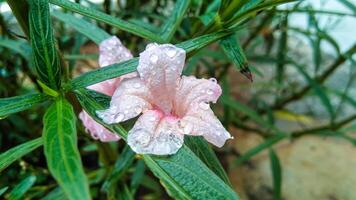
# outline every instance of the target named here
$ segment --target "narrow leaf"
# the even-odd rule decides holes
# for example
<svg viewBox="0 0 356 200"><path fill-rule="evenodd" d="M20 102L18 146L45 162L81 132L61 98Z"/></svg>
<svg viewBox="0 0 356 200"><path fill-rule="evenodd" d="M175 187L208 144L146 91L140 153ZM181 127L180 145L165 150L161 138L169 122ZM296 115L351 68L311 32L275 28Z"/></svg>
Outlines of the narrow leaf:
<svg viewBox="0 0 356 200"><path fill-rule="evenodd" d="M132 164L134 160L135 153L131 150L129 146L126 145L122 153L119 158L116 162L114 167L110 175L109 175L104 183L102 188L107 191L117 182L128 169Z"/></svg>
<svg viewBox="0 0 356 200"><path fill-rule="evenodd" d="M279 159L277 155L272 148L271 150L270 148L269 154L271 165L272 174L273 178L273 182L274 198L276 200L281 200L281 193L282 175L282 171Z"/></svg>
<svg viewBox="0 0 356 200"><path fill-rule="evenodd" d="M217 176L185 145L174 155L170 156L158 156L142 155L143 158L146 164L157 177L159 178L166 189L171 196L178 199L238 199L234 191ZM105 100L104 95L85 89L81 89L76 91L78 99L85 110L98 122L106 127L110 130L117 133L126 141L127 133L120 125L108 125L104 123L96 116L95 111L106 108L109 103L110 98L108 96Z"/></svg>
<svg viewBox="0 0 356 200"><path fill-rule="evenodd" d="M172 38L175 32L183 19L184 15L188 9L190 4L190 0L179 0L181 1L177 1L172 13L168 20L166 22L161 30L161 36L164 40L165 42L169 42Z"/></svg>
<svg viewBox="0 0 356 200"><path fill-rule="evenodd" d="M234 191L217 176L201 161L194 154L185 144L177 153L171 156L167 157L154 156L142 155L147 165L151 170L161 181L168 193L173 197L179 199L199 199L203 200L208 199L238 199Z"/></svg>
<svg viewBox="0 0 356 200"><path fill-rule="evenodd" d="M250 149L240 157L239 157L233 165L232 167L236 167L236 166L240 165L262 151L268 148L277 143L288 136L289 135L283 134L278 134L266 140L262 143Z"/></svg>
<svg viewBox="0 0 356 200"><path fill-rule="evenodd" d="M334 116L334 110L332 105L331 104L330 100L324 91L322 87L318 82L311 78L303 68L303 67L298 64L295 62L291 61L293 65L291 66L295 66L297 70L301 73L312 88L326 109L329 113L330 117L333 118Z"/></svg>
<svg viewBox="0 0 356 200"><path fill-rule="evenodd" d="M10 49L19 54L24 58L28 60L30 59L31 52L31 48L29 44L23 40L14 40L1 37L0 38L0 46L2 46Z"/></svg>
<svg viewBox="0 0 356 200"><path fill-rule="evenodd" d="M42 103L48 100L48 96L44 94L34 93L36 94L31 94L6 98L1 98L0 101L0 117L4 117L8 115L22 111L30 108L37 104Z"/></svg>
<svg viewBox="0 0 356 200"><path fill-rule="evenodd" d="M0 197L7 191L8 187L4 187L0 189Z"/></svg>
<svg viewBox="0 0 356 200"><path fill-rule="evenodd" d="M225 171L214 152L207 142L203 138L195 136L185 136L185 143L194 153L200 160L204 162L204 164L208 167L227 184L231 186L231 184Z"/></svg>
<svg viewBox="0 0 356 200"><path fill-rule="evenodd" d="M235 100L234 100L227 96L222 96L221 99L220 99L223 104L228 106L233 109L242 113L243 113L254 121L258 124L261 125L266 128L273 128L273 125L268 123L268 122L261 117L257 112L245 105Z"/></svg>
<svg viewBox="0 0 356 200"><path fill-rule="evenodd" d="M63 191L60 187L57 187L51 191L45 196L40 200L67 200L68 198L67 199Z"/></svg>
<svg viewBox="0 0 356 200"><path fill-rule="evenodd" d="M138 58L134 58L120 63L118 63L105 67L90 71L79 76L71 80L69 85L66 86L66 89L76 89L85 87L110 79L121 76L128 73L136 71L136 68L138 64Z"/></svg>
<svg viewBox="0 0 356 200"><path fill-rule="evenodd" d="M56 45L51 24L48 2L48 0L29 0L29 14L30 36L31 44L33 51L33 61L39 77L41 81L53 89L59 89L61 84L61 76L60 59L55 45Z"/></svg>
<svg viewBox="0 0 356 200"><path fill-rule="evenodd" d="M27 142L12 148L0 154L0 172L6 168L14 162L19 159L23 156L29 153L30 153L37 148L42 145L42 139L40 138L36 138L38 139L31 140Z"/></svg>
<svg viewBox="0 0 356 200"><path fill-rule="evenodd" d="M77 77L70 81L70 83L66 87L67 90L70 90L82 88L110 79L132 72L136 71L138 63L138 58L134 58L127 61L112 65L85 73ZM194 50L195 52L208 45L220 39L229 34L229 32L216 32L218 33L209 34L205 35L177 44L177 48L178 47L185 49L187 53L192 53Z"/></svg>
<svg viewBox="0 0 356 200"><path fill-rule="evenodd" d="M67 0L50 0L51 3L71 11L76 12L82 15L86 16L113 26L138 36L154 41L158 42L162 41L161 37L157 34L145 29L144 28L133 23L128 22L113 16L111 16L102 12L96 10L89 7L85 7L79 4L71 2Z"/></svg>
<svg viewBox="0 0 356 200"><path fill-rule="evenodd" d="M241 73L252 82L253 80L251 72L245 55L240 45L237 40L235 35L230 35L220 40L220 45L227 56L234 64L240 72Z"/></svg>
<svg viewBox="0 0 356 200"><path fill-rule="evenodd" d="M44 143L44 150L49 170L64 191L67 197L74 200L81 199L85 200L90 198L88 182L84 172L77 146L76 123L75 125L76 118L72 107L66 100L61 97L59 97L56 101L47 111L44 117L44 127L43 131Z"/></svg>
<svg viewBox="0 0 356 200"><path fill-rule="evenodd" d="M144 161L140 160L136 163L135 170L132 176L130 186L133 197L134 196L136 192L144 177L145 173L145 166Z"/></svg>
<svg viewBox="0 0 356 200"><path fill-rule="evenodd" d="M106 32L100 28L93 24L82 18L76 17L72 14L69 14L58 11L54 11L50 13L52 14L51 15L60 20L67 25L81 33L97 44L110 37L110 35Z"/></svg>
<svg viewBox="0 0 356 200"><path fill-rule="evenodd" d="M36 176L32 176L32 175L27 177L14 187L12 191L10 193L8 197L8 200L15 200L24 199L23 196L34 184L36 180Z"/></svg>

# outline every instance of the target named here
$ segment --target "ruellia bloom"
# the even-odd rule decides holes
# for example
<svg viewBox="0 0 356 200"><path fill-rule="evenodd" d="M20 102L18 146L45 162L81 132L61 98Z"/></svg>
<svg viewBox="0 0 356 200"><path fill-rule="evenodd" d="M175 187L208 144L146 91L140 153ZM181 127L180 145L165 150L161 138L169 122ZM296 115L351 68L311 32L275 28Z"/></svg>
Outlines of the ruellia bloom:
<svg viewBox="0 0 356 200"><path fill-rule="evenodd" d="M129 131L127 141L130 146L136 153L145 154L167 155L176 153L183 144L184 135L189 135L202 136L211 143L219 147L223 146L226 140L232 138L214 114L210 107L210 102L216 102L222 91L215 78L205 79L198 79L192 76L181 76L184 65L186 55L185 51L170 44L163 44L161 45L153 43L148 45L145 50L140 55L137 69L139 76L132 78L123 80L114 93L111 101L110 106L107 110L97 111L97 115L107 124L119 123L135 117L143 113L138 119L132 129Z"/></svg>
<svg viewBox="0 0 356 200"><path fill-rule="evenodd" d="M104 67L115 63L119 63L132 58L133 56L127 48L123 46L121 42L117 37L114 36L108 39L107 39L100 43L99 48L100 53L99 56L99 63L100 67ZM101 125L88 115L88 113L83 110L79 115L79 119L80 118L85 128L86 132L90 133L94 139L98 139L103 142L116 141L121 138L116 134L111 132ZM106 95L112 96L120 83L124 78L132 78L138 75L135 73L132 73L116 78L108 80L89 86L88 89L89 89L102 93Z"/></svg>

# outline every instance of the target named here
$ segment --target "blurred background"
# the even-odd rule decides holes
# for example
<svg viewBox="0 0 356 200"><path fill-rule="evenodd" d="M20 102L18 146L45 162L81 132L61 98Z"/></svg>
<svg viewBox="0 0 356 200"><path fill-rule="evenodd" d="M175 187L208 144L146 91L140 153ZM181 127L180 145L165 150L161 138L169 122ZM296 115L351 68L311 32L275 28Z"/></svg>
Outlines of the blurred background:
<svg viewBox="0 0 356 200"><path fill-rule="evenodd" d="M279 6L263 11L246 22L236 35L246 56L249 68L253 75L253 83L245 77L217 44L212 44L187 59L184 75L193 74L198 77L216 77L223 90L223 94L218 103L213 107L217 115L235 139L230 141L222 148L214 150L227 172L233 188L243 200L274 199L295 200L299 199L308 200L322 199L331 200L356 200L356 192L354 188L356 184L356 80L356 0L305 0ZM39 89L28 58L30 52L19 26L6 2L0 0L0 97L9 97L28 93ZM14 188L21 186L26 187L24 199L49 199L64 199L46 168L45 158L39 149L30 154L0 173L0 190L6 188L7 192ZM155 29L172 11L175 1L146 0L142 1L107 0L101 1L77 0L82 4L135 23L146 22L146 29ZM98 47L84 36L64 24L57 16L53 16L54 31L58 44L68 65L68 73L72 78L84 72L97 68ZM78 125L79 143L83 162L91 178L91 186L98 199L107 199L100 193L104 166L114 163L122 150L124 142L105 144L92 140L79 122ZM12 115L0 121L0 152L41 135L44 110L49 105L43 104L39 107ZM200 21L204 19L219 1L193 0L183 22L172 40L173 44L188 40L194 36ZM147 169L135 191L134 199L170 199L159 182ZM136 57L144 48L148 41L105 24L87 19L113 35L117 35ZM141 163L132 166L118 183L118 193L124 190L121 186L130 183L137 167L145 168ZM59 9L53 5L51 9Z"/></svg>

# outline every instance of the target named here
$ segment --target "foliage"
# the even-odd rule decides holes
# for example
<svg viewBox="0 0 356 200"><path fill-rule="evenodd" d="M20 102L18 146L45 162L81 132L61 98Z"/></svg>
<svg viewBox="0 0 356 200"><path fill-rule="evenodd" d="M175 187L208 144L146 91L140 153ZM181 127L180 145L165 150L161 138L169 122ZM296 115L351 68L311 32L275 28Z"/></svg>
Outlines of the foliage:
<svg viewBox="0 0 356 200"><path fill-rule="evenodd" d="M272 147L281 141L294 139L309 134L340 137L354 143L355 139L347 135L344 127L356 119L356 114L344 110L356 110L355 102L349 91L356 77L354 69L350 68L345 86L336 88L326 82L347 62L355 66L354 54L356 50L356 43L345 52L317 19L318 14L340 17L355 17L355 6L347 1L340 1L353 13L349 14L330 11L316 10L301 1L285 0L252 0L246 1L232 0L132 1L115 1L105 0L101 5L84 0L74 2L67 0L8 0L0 5L7 3L13 12L0 13L0 120L0 172L0 195L8 199L20 199L24 197L35 199L135 199L142 196L153 199L164 199L170 197L176 199L240 199L230 182L226 170L243 164L259 153L267 149L270 156L275 199L283 199L281 188L283 167ZM239 155L229 145L214 152L210 145L199 137L187 137L182 149L175 155L167 156L135 155L125 143L128 131L132 126L132 121L114 125L106 125L95 115L95 111L105 108L109 102L109 97L84 88L90 85L135 71L138 63L137 57L121 63L79 74L81 64L89 67L98 54L83 53L82 49L94 44L98 44L112 35L116 35L137 55L149 42L172 43L186 50L188 57L184 73L203 77L216 76L223 88L223 94L215 109L227 129L232 127L257 133L265 138L264 142ZM115 143L99 143L89 138L77 117L82 109L86 110L95 120L122 137L122 141ZM289 130L276 124L276 120L291 118L305 126L299 116L324 119L325 124L308 127L302 130ZM296 40L296 34L310 42L313 57L311 62L303 62L295 56L289 41ZM308 16L307 30L291 26L289 21L296 12ZM310 101L321 105L321 109L295 110L295 103ZM322 42L333 47L337 56L326 61L326 56L321 47ZM237 87L242 92L249 91L251 98L239 99L233 94ZM233 155L233 162L226 166L228 155ZM234 79L239 79L242 85L234 85ZM283 3L289 7L280 7ZM247 77L249 81L235 71Z"/></svg>

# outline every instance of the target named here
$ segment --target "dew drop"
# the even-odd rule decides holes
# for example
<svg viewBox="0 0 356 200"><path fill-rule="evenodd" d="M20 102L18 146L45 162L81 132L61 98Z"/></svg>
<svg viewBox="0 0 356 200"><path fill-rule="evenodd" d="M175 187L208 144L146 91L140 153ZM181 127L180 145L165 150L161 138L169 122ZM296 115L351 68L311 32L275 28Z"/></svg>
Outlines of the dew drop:
<svg viewBox="0 0 356 200"><path fill-rule="evenodd" d="M130 57L130 53L126 52L124 54L125 57Z"/></svg>
<svg viewBox="0 0 356 200"><path fill-rule="evenodd" d="M134 109L135 113L137 113L137 114L141 112L142 110L143 109L139 106L136 106Z"/></svg>
<svg viewBox="0 0 356 200"><path fill-rule="evenodd" d="M114 121L117 123L121 122L124 118L124 114L119 112L120 113L117 113L114 117Z"/></svg>
<svg viewBox="0 0 356 200"><path fill-rule="evenodd" d="M208 110L210 107L209 103L205 102L200 102L199 105L200 108L204 110Z"/></svg>
<svg viewBox="0 0 356 200"><path fill-rule="evenodd" d="M151 122L156 120L156 117L155 116L151 116L149 119L150 122L151 120Z"/></svg>
<svg viewBox="0 0 356 200"><path fill-rule="evenodd" d="M217 80L214 78L210 78L209 81L216 83L217 83Z"/></svg>
<svg viewBox="0 0 356 200"><path fill-rule="evenodd" d="M213 94L213 90L212 89L209 89L205 92L209 95L212 95Z"/></svg>
<svg viewBox="0 0 356 200"><path fill-rule="evenodd" d="M157 45L155 43L151 43L147 45L145 49L146 50L150 49L155 46Z"/></svg>
<svg viewBox="0 0 356 200"><path fill-rule="evenodd" d="M150 61L154 64L156 64L158 60L158 56L156 54L152 54L150 57Z"/></svg>
<svg viewBox="0 0 356 200"><path fill-rule="evenodd" d="M125 110L124 113L124 114L128 114L129 112L129 110Z"/></svg>
<svg viewBox="0 0 356 200"><path fill-rule="evenodd" d="M135 88L140 88L141 84L137 82L138 83L136 83L132 86Z"/></svg>
<svg viewBox="0 0 356 200"><path fill-rule="evenodd" d="M139 130L136 130L134 134L135 134L135 140L136 140L135 142L143 146L147 146L150 142L151 138L149 132L146 131L142 129L137 129Z"/></svg>
<svg viewBox="0 0 356 200"><path fill-rule="evenodd" d="M170 49L165 53L171 58L173 58L176 54L177 53L176 50L172 49Z"/></svg>

